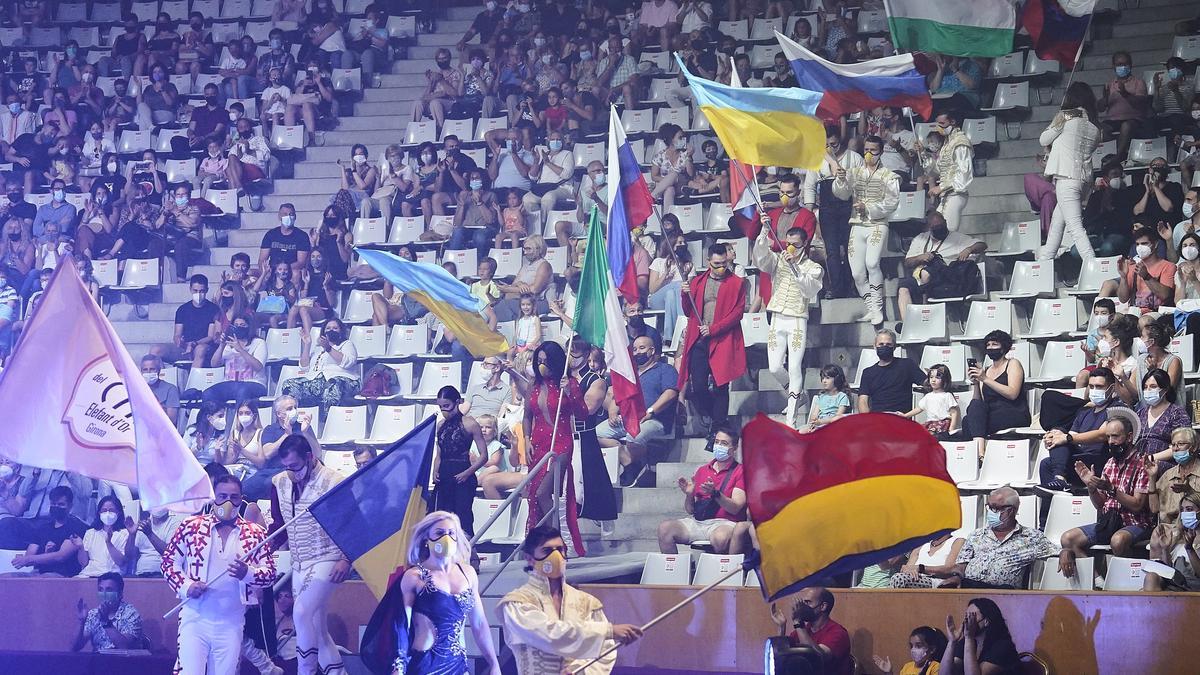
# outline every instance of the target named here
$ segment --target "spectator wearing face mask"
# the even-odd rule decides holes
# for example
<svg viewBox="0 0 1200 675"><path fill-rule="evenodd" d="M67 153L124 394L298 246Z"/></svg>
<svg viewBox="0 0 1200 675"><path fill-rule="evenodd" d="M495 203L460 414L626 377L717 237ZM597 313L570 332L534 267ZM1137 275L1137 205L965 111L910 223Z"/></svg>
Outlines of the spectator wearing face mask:
<svg viewBox="0 0 1200 675"><path fill-rule="evenodd" d="M140 360L140 370L156 399L170 420L176 420L180 404L179 399L179 388L173 383L169 382L162 378L163 362L160 356L153 354L147 354Z"/></svg>
<svg viewBox="0 0 1200 675"><path fill-rule="evenodd" d="M1135 186L1138 198L1132 209L1135 221L1153 229L1164 237L1170 234L1172 225L1182 219L1182 206L1184 199L1184 189L1179 183L1168 181L1169 167L1165 158L1157 157L1150 161L1149 169L1140 186Z"/></svg>
<svg viewBox="0 0 1200 675"><path fill-rule="evenodd" d="M1181 208L1183 219L1174 225L1171 232L1171 239L1168 243L1168 258L1173 259L1180 254L1181 243L1186 234L1196 233L1200 226L1200 189L1189 187L1185 194Z"/></svg>
<svg viewBox="0 0 1200 675"><path fill-rule="evenodd" d="M253 333L250 321L244 317L237 317L231 323L229 329L219 338L210 361L224 365L225 380L206 389L203 394L204 399L219 402L260 398L266 395L266 349L264 341Z"/></svg>
<svg viewBox="0 0 1200 675"><path fill-rule="evenodd" d="M1110 134L1119 134L1117 160L1125 161L1131 141L1134 137L1145 137L1151 130L1148 124L1151 111L1151 100L1144 80L1134 76L1132 69L1132 58L1127 51L1116 51L1111 58L1115 77L1106 85L1103 93L1098 102L1098 109L1104 113L1104 125Z"/></svg>
<svg viewBox="0 0 1200 675"><path fill-rule="evenodd" d="M18 136L25 134L31 134L35 132L37 122L35 112L26 109L16 94L8 94L6 107L0 110L0 140L7 144L12 144Z"/></svg>
<svg viewBox="0 0 1200 675"><path fill-rule="evenodd" d="M1193 125L1190 114L1194 91L1193 87L1184 77L1184 62L1180 57L1172 56L1166 60L1166 73L1158 72L1154 76L1153 110L1163 124L1177 133Z"/></svg>
<svg viewBox="0 0 1200 675"><path fill-rule="evenodd" d="M44 235L48 224L55 224L60 232L65 232L70 230L74 222L77 211L76 207L66 201L65 183L61 180L55 180L51 185L51 201L38 208L32 226L31 232L34 237L40 237Z"/></svg>
<svg viewBox="0 0 1200 675"><path fill-rule="evenodd" d="M1152 490L1143 455L1135 451L1133 440L1141 430L1137 415L1125 409L1113 409L1105 428L1109 458L1099 475L1081 462L1076 463L1075 468L1099 514L1117 513L1120 521L1109 524L1104 517L1096 523L1070 529L1062 535L1059 567L1065 577L1075 577L1075 561L1081 557L1089 557L1089 547L1099 544L1110 544L1113 555L1127 557L1137 544L1147 540L1155 518L1149 508L1149 494ZM1108 526L1101 529L1102 522Z"/></svg>
<svg viewBox="0 0 1200 675"><path fill-rule="evenodd" d="M533 163L529 170L529 176L532 182L530 191L524 195L523 200L526 211L548 215L557 205L559 201L566 201L572 197L571 184L575 167L574 154L564 146L563 133L557 129L548 131L546 146L535 146ZM556 101L559 93L556 89L551 89L547 98ZM561 122L565 125L565 116Z"/></svg>
<svg viewBox="0 0 1200 675"><path fill-rule="evenodd" d="M136 524L131 521L127 524L123 507L120 500L110 495L100 499L97 506L97 515L92 527L83 536L78 555L78 561L82 568L77 576L84 577L97 577L107 573L120 574L127 562L131 562L136 554L136 549L129 535L136 533Z"/></svg>
<svg viewBox="0 0 1200 675"><path fill-rule="evenodd" d="M361 385L357 368L358 356L355 346L349 339L348 331L339 319L334 318L325 322L315 346L310 335L302 334L300 361L307 369L307 375L287 380L282 387L283 393L294 396L301 407L321 406L324 410L350 398L359 391Z"/></svg>
<svg viewBox="0 0 1200 675"><path fill-rule="evenodd" d="M1170 302L1174 297L1174 281L1177 267L1172 263L1159 257L1159 237L1153 229L1144 227L1134 231L1135 257L1131 259L1126 257L1119 258L1118 267L1120 276L1115 290L1121 301L1129 304L1143 314L1155 311L1162 305ZM1112 295L1113 282L1109 281L1101 289L1101 296Z"/></svg>
<svg viewBox="0 0 1200 675"><path fill-rule="evenodd" d="M118 572L110 572L99 576L97 583L97 593L99 604L94 608L89 609L87 604L82 598L78 600L76 607L79 623L72 650L78 652L90 641L94 652L118 649L137 649L146 647L141 615L131 604L123 600L124 579Z"/></svg>
<svg viewBox="0 0 1200 675"><path fill-rule="evenodd" d="M436 51L435 57L437 68L425 72L427 82L425 90L414 103L412 114L412 121L421 121L427 113L433 119L439 131L443 124L448 110L463 94L463 70L451 67L451 56L449 50L443 48Z"/></svg>
<svg viewBox="0 0 1200 675"><path fill-rule="evenodd" d="M1190 232L1180 240L1180 254L1175 278L1174 305L1178 309L1187 311L1186 316L1186 332L1190 334L1200 332L1200 316L1194 312L1200 299L1200 233ZM1188 364L1190 371L1193 364Z"/></svg>
<svg viewBox="0 0 1200 675"><path fill-rule="evenodd" d="M908 273L899 280L897 296L899 317L903 318L910 304L922 304L927 297L949 297L970 290L949 282L962 278L949 270L961 263L975 263L987 249L986 243L964 234L950 230L943 215L937 211L930 211L927 216L927 229L914 238L903 261L904 268ZM903 326L898 325L897 330L901 330Z"/></svg>
<svg viewBox="0 0 1200 675"><path fill-rule="evenodd" d="M485 45L490 44L505 15L505 10L501 9L495 0L486 0L483 10L476 15L468 29L456 45L456 49L460 52L465 50L467 43L471 42L477 35L480 39L478 44Z"/></svg>
<svg viewBox="0 0 1200 675"><path fill-rule="evenodd" d="M476 249L481 259L485 258L491 240L495 238L497 248L504 234L499 233L501 218L500 209L495 192L485 188L484 174L476 168L467 173L467 189L457 192L458 205L454 217L454 230L448 246L451 250L460 250L468 246L468 236L472 237L470 244ZM517 248L515 236L513 248Z"/></svg>
<svg viewBox="0 0 1200 675"><path fill-rule="evenodd" d="M139 129L148 130L156 126L175 122L180 104L179 90L168 79L166 69L160 65L155 65L151 70L151 84L140 88L138 95L137 122Z"/></svg>
<svg viewBox="0 0 1200 675"><path fill-rule="evenodd" d="M1176 570L1172 577L1165 578L1154 572L1146 572L1143 590L1152 591L1175 590L1195 592L1200 589L1200 553L1196 545L1196 533L1200 523L1200 494L1183 482L1176 482L1171 485L1182 492L1178 507L1178 519L1170 526L1158 525L1165 531L1158 538L1152 537L1150 545L1150 558Z"/></svg>
<svg viewBox="0 0 1200 675"><path fill-rule="evenodd" d="M1043 518L1049 507L1049 498L1056 492L1066 492L1084 485L1074 468L1077 462L1082 462L1094 471L1101 470L1106 457L1104 450L1106 439L1104 428L1110 408L1124 405L1116 393L1114 372L1106 367L1096 367L1089 373L1086 383L1087 403L1070 418L1058 424L1043 435L1042 443L1050 455L1039 464L1040 484L1035 490L1044 497Z"/></svg>
<svg viewBox="0 0 1200 675"><path fill-rule="evenodd" d="M275 400L272 406L271 423L264 427L259 437L260 446L256 463L258 470L245 481L244 491L246 498L256 500L270 497L272 477L284 470L279 451L284 440L290 435L302 435L317 452L321 451L311 413L300 410L294 397L287 395L282 395Z"/></svg>
<svg viewBox="0 0 1200 675"><path fill-rule="evenodd" d="M1179 521L1181 515L1180 500L1185 492L1200 489L1200 462L1197 456L1197 432L1188 425L1173 430L1170 437L1170 445L1158 454L1147 457L1147 473L1153 478L1157 478L1155 491L1150 495L1150 508L1157 516L1158 523L1151 537L1151 548L1168 536L1170 527Z"/></svg>
<svg viewBox="0 0 1200 675"><path fill-rule="evenodd" d="M909 637L910 655L912 660L904 664L899 671L899 675L939 675L940 665L937 660L945 649L947 639L944 633L938 629L927 626L920 626L912 631ZM892 664L890 658L876 655L872 659L883 675L893 675Z"/></svg>
<svg viewBox="0 0 1200 675"><path fill-rule="evenodd" d="M736 458L738 435L732 429L718 428L714 433L712 461L698 468L691 480L681 476L676 482L684 497L684 507L688 516L682 519L665 521L658 526L659 551L669 554L677 553L679 544L687 545L699 540L708 540L718 554L739 553L738 546L741 542L732 536L735 524L745 519L745 482L741 466Z"/></svg>

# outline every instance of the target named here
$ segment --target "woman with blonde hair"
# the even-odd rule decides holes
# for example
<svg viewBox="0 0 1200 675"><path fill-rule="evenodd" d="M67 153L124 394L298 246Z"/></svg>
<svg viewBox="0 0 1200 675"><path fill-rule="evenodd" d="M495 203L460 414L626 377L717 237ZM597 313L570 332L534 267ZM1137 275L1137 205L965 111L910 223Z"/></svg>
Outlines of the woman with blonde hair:
<svg viewBox="0 0 1200 675"><path fill-rule="evenodd" d="M397 582L391 586L373 615L362 639L361 655L365 665L374 673L456 675L468 671L465 651L464 630L468 625L489 666L489 675L499 675L500 669L484 609L478 593L478 577L469 563L471 545L455 513L434 510L418 522L413 531L407 557L408 568Z"/></svg>
<svg viewBox="0 0 1200 675"><path fill-rule="evenodd" d="M1166 536L1162 539L1155 535L1151 540L1151 558L1173 568L1175 574L1169 579L1153 572L1146 572L1143 590L1170 590L1195 591L1200 590L1200 554L1197 550L1196 533L1200 523L1200 493L1188 489L1179 500L1178 520L1167 526L1160 526Z"/></svg>

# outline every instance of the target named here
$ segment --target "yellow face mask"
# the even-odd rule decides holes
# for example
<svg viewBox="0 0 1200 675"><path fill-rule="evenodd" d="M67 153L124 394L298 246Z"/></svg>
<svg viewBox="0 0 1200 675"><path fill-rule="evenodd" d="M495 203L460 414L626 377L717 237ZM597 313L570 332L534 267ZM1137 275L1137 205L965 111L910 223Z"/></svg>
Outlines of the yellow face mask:
<svg viewBox="0 0 1200 675"><path fill-rule="evenodd" d="M552 551L546 558L535 562L534 567L535 572L544 577L550 579L556 579L561 578L565 575L566 558L558 551Z"/></svg>
<svg viewBox="0 0 1200 675"><path fill-rule="evenodd" d="M797 247L789 243L786 248L786 252L790 255L795 255L797 252Z"/></svg>
<svg viewBox="0 0 1200 675"><path fill-rule="evenodd" d="M429 541L429 549L432 554L442 558L449 558L453 557L456 549L457 543L449 534L444 534L443 536Z"/></svg>
<svg viewBox="0 0 1200 675"><path fill-rule="evenodd" d="M789 196L786 194L781 194L780 196L781 204L786 207L789 204L790 200Z"/></svg>

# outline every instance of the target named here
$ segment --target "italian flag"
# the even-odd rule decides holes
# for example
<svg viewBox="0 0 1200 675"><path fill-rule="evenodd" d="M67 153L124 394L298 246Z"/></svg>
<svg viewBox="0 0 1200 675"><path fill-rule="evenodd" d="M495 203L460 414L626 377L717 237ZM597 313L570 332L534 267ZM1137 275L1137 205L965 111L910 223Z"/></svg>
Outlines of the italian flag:
<svg viewBox="0 0 1200 675"><path fill-rule="evenodd" d="M967 57L996 57L1011 53L1016 25L1016 11L1012 0L886 0L885 5L888 15L891 34L897 51L928 52Z"/></svg>
<svg viewBox="0 0 1200 675"><path fill-rule="evenodd" d="M609 371L613 396L620 412L624 428L635 437L640 429L640 421L645 415L646 407L630 353L625 321L619 302L619 291L616 287L607 255L604 235L596 207L591 212L587 246L582 267L573 326L576 333L589 344L603 349Z"/></svg>

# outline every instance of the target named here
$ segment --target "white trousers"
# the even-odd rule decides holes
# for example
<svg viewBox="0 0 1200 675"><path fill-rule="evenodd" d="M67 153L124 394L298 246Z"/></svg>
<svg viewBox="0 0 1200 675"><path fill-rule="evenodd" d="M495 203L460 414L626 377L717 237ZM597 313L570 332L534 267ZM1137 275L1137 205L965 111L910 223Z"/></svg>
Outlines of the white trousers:
<svg viewBox="0 0 1200 675"><path fill-rule="evenodd" d="M941 203L938 210L945 218L949 231L957 231L960 227L962 216L968 201L968 195L965 193L955 193L946 197Z"/></svg>
<svg viewBox="0 0 1200 675"><path fill-rule="evenodd" d="M223 617L218 620L206 619L197 614L185 611L185 615L181 616L179 632L179 663L181 675L237 675L242 648L244 620L242 616Z"/></svg>
<svg viewBox="0 0 1200 675"><path fill-rule="evenodd" d="M787 387L789 395L788 407L784 410L790 425L797 398L803 391L803 360L806 344L807 319L775 313L771 313L767 344L768 366L770 371L782 385Z"/></svg>
<svg viewBox="0 0 1200 675"><path fill-rule="evenodd" d="M1086 261L1094 258L1095 254L1083 224L1082 213L1082 204L1085 187L1089 184L1079 180L1058 177L1054 179L1057 204L1054 210L1045 245L1040 250L1037 257L1041 260L1052 260L1056 258L1065 234L1067 241L1073 244L1082 260Z"/></svg>
<svg viewBox="0 0 1200 675"><path fill-rule="evenodd" d="M332 675L345 672L341 657L336 644L329 633L327 609L329 599L336 585L329 581L335 562L319 562L293 568L292 584L294 601L293 618L295 627L298 675Z"/></svg>
<svg viewBox="0 0 1200 675"><path fill-rule="evenodd" d="M848 255L851 271L858 291L864 298L868 314L881 315L883 302L882 289L884 280L880 265L881 258L889 229L885 223L869 225L852 224L848 248Z"/></svg>

